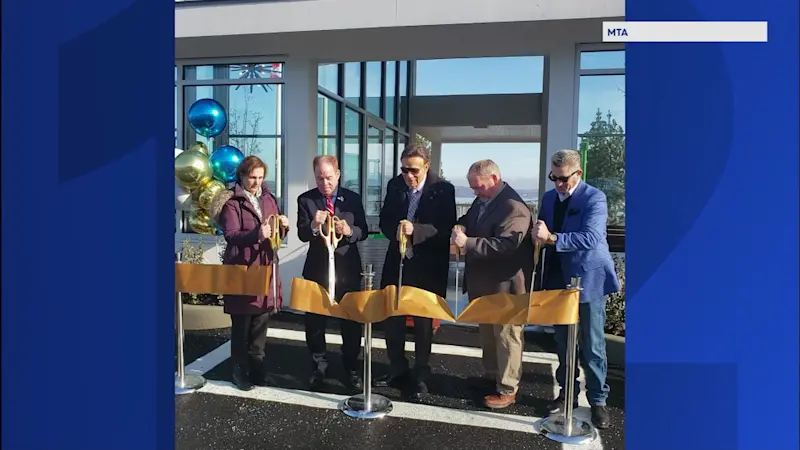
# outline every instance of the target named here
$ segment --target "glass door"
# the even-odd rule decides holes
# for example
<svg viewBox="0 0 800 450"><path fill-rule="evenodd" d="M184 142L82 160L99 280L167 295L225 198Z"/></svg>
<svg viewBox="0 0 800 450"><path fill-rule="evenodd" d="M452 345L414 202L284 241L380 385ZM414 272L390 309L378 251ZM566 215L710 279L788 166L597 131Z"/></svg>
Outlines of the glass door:
<svg viewBox="0 0 800 450"><path fill-rule="evenodd" d="M366 121L365 128L366 156L363 160L364 166L363 170L362 187L364 206L370 232L379 232L379 216L384 197L384 158L386 150L386 126L379 120L370 116Z"/></svg>

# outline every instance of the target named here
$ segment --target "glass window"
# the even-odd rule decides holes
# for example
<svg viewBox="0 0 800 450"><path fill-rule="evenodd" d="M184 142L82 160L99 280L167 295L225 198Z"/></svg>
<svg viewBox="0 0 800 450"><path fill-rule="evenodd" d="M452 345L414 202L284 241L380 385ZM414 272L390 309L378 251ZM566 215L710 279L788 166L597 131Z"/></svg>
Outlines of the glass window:
<svg viewBox="0 0 800 450"><path fill-rule="evenodd" d="M229 64L198 66L187 66L184 70L184 79L188 81L198 81L228 79L234 80L239 79L281 79L283 71L283 63L244 63L242 64Z"/></svg>
<svg viewBox="0 0 800 450"><path fill-rule="evenodd" d="M342 160L342 176L341 182L342 186L355 192L360 194L360 156L362 115L356 111L349 108L345 108L345 125L344 148Z"/></svg>
<svg viewBox="0 0 800 450"><path fill-rule="evenodd" d="M400 61L399 86L399 91L400 111L399 124L402 129L407 129L408 109L408 85L409 63L408 61Z"/></svg>
<svg viewBox="0 0 800 450"><path fill-rule="evenodd" d="M407 144L407 138L405 135L399 134L397 138L397 142L398 150L396 153L396 162L394 175L400 175L400 168L402 165L401 156Z"/></svg>
<svg viewBox="0 0 800 450"><path fill-rule="evenodd" d="M381 96L382 86L382 62L366 62L366 96L365 109L369 112L377 116L381 116L381 108L382 100Z"/></svg>
<svg viewBox="0 0 800 450"><path fill-rule="evenodd" d="M386 74L384 86L385 92L385 112L384 117L387 122L392 124L397 125L395 108L396 109L396 78L397 62L391 61L386 63Z"/></svg>
<svg viewBox="0 0 800 450"><path fill-rule="evenodd" d="M578 142L584 166L584 180L604 191L608 199L609 227L625 227L625 75L584 75L580 77L579 99Z"/></svg>
<svg viewBox="0 0 800 450"><path fill-rule="evenodd" d="M336 101L318 93L318 155L337 155L337 138L340 120L339 119L340 104Z"/></svg>
<svg viewBox="0 0 800 450"><path fill-rule="evenodd" d="M360 106L361 94L361 63L346 63L344 67L345 85L344 97L347 101Z"/></svg>
<svg viewBox="0 0 800 450"><path fill-rule="evenodd" d="M318 86L335 94L339 94L339 64L322 64L318 66Z"/></svg>
<svg viewBox="0 0 800 450"><path fill-rule="evenodd" d="M268 167L266 181L281 205L280 164L282 149L282 123L283 117L282 104L283 84L257 84L248 85L184 86L184 111L188 111L189 107L197 100L205 98L213 98L225 108L228 116L228 125L222 133L211 140L197 135L187 122L185 112L183 117L184 146L190 147L189 143L201 142L212 150L224 145L236 146L245 156L253 155L261 158Z"/></svg>
<svg viewBox="0 0 800 450"><path fill-rule="evenodd" d="M383 158L384 154L383 147L383 135L382 131L370 126L368 129L367 154L366 173L366 187L365 210L367 216L378 216L380 213L380 208L382 197L382 180Z"/></svg>
<svg viewBox="0 0 800 450"><path fill-rule="evenodd" d="M625 50L620 50L618 51L597 51L581 52L580 57L580 69L583 70L606 69L625 69Z"/></svg>
<svg viewBox="0 0 800 450"><path fill-rule="evenodd" d="M399 171L399 168L395 170L395 138L394 133L391 129L387 129L385 133L383 161L384 165L382 172L383 176L382 185L381 183L382 189L385 189L390 180L395 176L396 170ZM382 199L385 198L385 192L384 190Z"/></svg>

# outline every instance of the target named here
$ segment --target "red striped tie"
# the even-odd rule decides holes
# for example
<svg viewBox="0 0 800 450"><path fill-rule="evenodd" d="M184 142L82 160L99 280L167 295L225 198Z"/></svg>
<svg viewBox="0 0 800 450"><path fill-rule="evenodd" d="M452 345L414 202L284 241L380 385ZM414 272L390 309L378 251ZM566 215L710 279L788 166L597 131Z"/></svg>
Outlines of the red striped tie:
<svg viewBox="0 0 800 450"><path fill-rule="evenodd" d="M332 215L334 215L334 206L331 197L326 197L326 205L328 212Z"/></svg>

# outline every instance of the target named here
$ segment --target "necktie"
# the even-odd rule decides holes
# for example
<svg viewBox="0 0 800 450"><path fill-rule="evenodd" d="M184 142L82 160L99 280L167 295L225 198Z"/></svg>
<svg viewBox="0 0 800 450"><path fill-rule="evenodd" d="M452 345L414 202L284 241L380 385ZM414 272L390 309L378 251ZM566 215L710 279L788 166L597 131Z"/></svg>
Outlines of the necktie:
<svg viewBox="0 0 800 450"><path fill-rule="evenodd" d="M419 191L409 191L409 205L407 213L407 220L413 221L418 207L419 201L421 194ZM410 259L414 254L413 249L410 243L407 246L406 257Z"/></svg>
<svg viewBox="0 0 800 450"><path fill-rule="evenodd" d="M326 197L326 207L328 212L332 215L334 215L334 206L331 197Z"/></svg>
<svg viewBox="0 0 800 450"><path fill-rule="evenodd" d="M407 214L407 218L409 221L413 221L415 216L416 211L419 203L420 193L417 191L411 191L409 199L409 206Z"/></svg>

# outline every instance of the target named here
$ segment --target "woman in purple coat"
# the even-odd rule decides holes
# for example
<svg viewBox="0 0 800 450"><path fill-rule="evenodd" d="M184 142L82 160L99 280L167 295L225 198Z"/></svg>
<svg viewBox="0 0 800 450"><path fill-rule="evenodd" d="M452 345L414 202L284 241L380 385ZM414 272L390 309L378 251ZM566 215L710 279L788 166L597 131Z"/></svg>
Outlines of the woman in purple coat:
<svg viewBox="0 0 800 450"><path fill-rule="evenodd" d="M222 231L227 243L222 264L260 266L270 265L274 257L272 248L267 240L273 231L266 218L274 214L280 216L281 225L288 230L289 223L286 217L281 216L275 197L270 193L264 181L268 169L262 160L254 156L247 156L237 168L237 181L233 188L222 192L214 199L211 209L211 215ZM254 384L267 385L266 372L264 366L264 353L266 342L268 318L279 310L282 302L282 288L279 272L276 266L277 294L272 292L267 296L224 295L224 311L231 315L231 355L234 365L232 380L240 390L251 390Z"/></svg>

